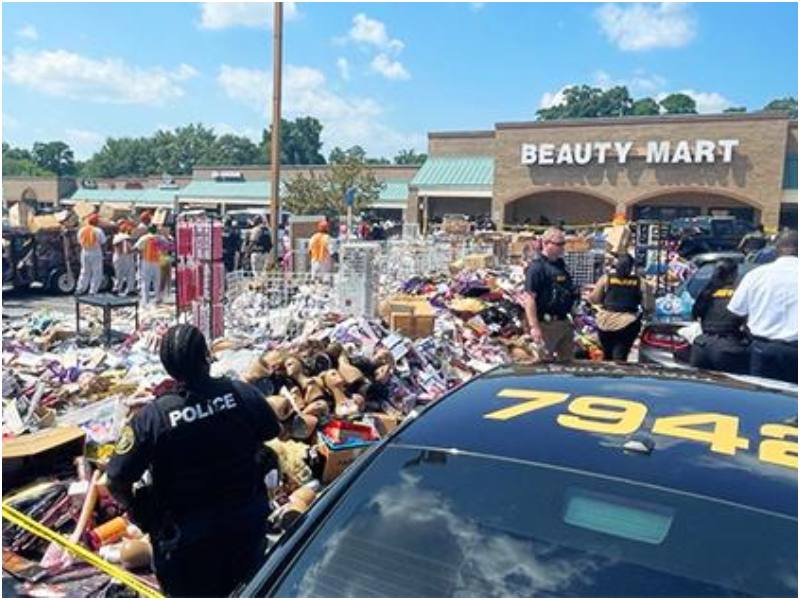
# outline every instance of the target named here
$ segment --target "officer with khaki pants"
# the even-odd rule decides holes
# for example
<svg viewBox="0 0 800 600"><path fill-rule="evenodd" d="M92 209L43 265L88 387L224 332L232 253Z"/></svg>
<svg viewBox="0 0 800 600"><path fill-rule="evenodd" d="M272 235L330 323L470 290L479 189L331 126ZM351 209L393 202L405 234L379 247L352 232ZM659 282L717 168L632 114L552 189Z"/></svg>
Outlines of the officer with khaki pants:
<svg viewBox="0 0 800 600"><path fill-rule="evenodd" d="M574 357L574 332L569 316L573 306L578 297L574 287L572 278L563 260L565 241L565 233L557 228L550 228L543 234L541 256L532 260L526 272L525 297L525 309L533 342L543 348L546 354L558 361L571 361Z"/></svg>

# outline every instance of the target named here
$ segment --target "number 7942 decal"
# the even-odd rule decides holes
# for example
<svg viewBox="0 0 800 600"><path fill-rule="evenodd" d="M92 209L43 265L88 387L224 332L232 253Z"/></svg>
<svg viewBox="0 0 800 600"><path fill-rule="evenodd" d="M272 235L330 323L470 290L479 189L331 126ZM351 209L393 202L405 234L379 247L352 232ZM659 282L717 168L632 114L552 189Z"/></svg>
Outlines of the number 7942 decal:
<svg viewBox="0 0 800 600"><path fill-rule="evenodd" d="M582 395L573 398L556 418L557 425L565 428L595 433L624 436L632 434L641 428L649 409L645 404L632 400L600 396ZM704 412L654 418L651 429L653 434L679 438L707 444L711 452L734 456L738 450L749 450L752 441L739 435L739 417L732 415L713 412ZM794 469L798 469L798 427L780 423L767 423L760 426L757 453L760 461ZM563 392L508 388L500 391L498 397L519 400L516 404L484 414L484 419L505 421L552 406L565 403L570 398L570 394Z"/></svg>

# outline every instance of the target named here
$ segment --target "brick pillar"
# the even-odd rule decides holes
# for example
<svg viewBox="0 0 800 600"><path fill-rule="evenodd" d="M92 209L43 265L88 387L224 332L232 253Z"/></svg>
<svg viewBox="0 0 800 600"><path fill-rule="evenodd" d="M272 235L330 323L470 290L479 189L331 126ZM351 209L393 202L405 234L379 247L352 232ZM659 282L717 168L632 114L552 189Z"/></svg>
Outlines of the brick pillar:
<svg viewBox="0 0 800 600"><path fill-rule="evenodd" d="M417 189L413 188L409 188L409 194L405 211L404 210L405 216L404 222L412 224L418 222L418 206L419 198Z"/></svg>

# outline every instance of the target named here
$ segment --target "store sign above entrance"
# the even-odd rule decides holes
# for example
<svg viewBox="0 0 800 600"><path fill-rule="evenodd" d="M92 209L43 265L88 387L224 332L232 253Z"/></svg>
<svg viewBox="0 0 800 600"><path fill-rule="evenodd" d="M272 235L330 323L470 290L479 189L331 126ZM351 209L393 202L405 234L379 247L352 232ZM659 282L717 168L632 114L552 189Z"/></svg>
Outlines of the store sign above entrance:
<svg viewBox="0 0 800 600"><path fill-rule="evenodd" d="M629 158L643 155L647 164L679 164L728 163L732 161L734 148L739 145L739 140L733 139L709 140L700 139L692 141L686 140L675 141L648 141L645 147L632 154L634 142L630 141L571 143L556 144L550 143L530 144L521 144L521 165L586 165L590 163L605 164L608 159L624 165Z"/></svg>

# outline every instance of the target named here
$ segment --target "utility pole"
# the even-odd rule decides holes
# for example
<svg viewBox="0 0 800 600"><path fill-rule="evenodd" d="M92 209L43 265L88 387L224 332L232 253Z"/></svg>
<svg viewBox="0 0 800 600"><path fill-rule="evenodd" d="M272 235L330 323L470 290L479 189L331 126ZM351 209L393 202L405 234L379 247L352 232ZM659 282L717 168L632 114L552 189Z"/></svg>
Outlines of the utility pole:
<svg viewBox="0 0 800 600"><path fill-rule="evenodd" d="M272 245L273 265L277 269L279 257L279 246L278 231L280 208L280 200L279 196L280 188L281 122L281 91L282 69L282 40L283 2L273 2L273 78L272 111L271 150L271 195L270 206Z"/></svg>

